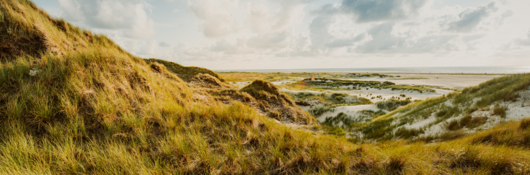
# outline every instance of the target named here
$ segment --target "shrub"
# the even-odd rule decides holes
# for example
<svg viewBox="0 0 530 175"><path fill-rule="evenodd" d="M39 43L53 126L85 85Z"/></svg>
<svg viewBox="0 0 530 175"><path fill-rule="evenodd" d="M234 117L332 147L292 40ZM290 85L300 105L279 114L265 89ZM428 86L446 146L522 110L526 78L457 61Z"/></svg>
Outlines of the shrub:
<svg viewBox="0 0 530 175"><path fill-rule="evenodd" d="M480 152L474 149L472 151L471 149L467 149L467 150L459 152L456 153L450 163L450 168L476 168L480 167L482 162L480 160L479 153Z"/></svg>
<svg viewBox="0 0 530 175"><path fill-rule="evenodd" d="M459 124L462 126L468 126L472 119L472 116L468 114L468 115L465 116L461 118Z"/></svg>
<svg viewBox="0 0 530 175"><path fill-rule="evenodd" d="M317 107L310 109L308 112L314 116L315 117L319 117L325 113L328 112L333 112L334 110L334 108L326 107Z"/></svg>
<svg viewBox="0 0 530 175"><path fill-rule="evenodd" d="M440 141L446 141L453 140L463 137L467 135L465 132L461 130L456 130L458 131L450 131L442 134L438 137L442 140Z"/></svg>
<svg viewBox="0 0 530 175"><path fill-rule="evenodd" d="M466 126L467 128L472 129L482 125L485 124L488 119L488 117L483 116L481 117L473 117L470 122Z"/></svg>
<svg viewBox="0 0 530 175"><path fill-rule="evenodd" d="M506 118L506 110L509 109L505 106L502 106L497 104L496 106L495 104L493 111L493 115L497 115L501 117L502 118Z"/></svg>
<svg viewBox="0 0 530 175"><path fill-rule="evenodd" d="M530 119L526 119L522 121L521 122L519 128L523 130L525 130L529 128L530 128Z"/></svg>
<svg viewBox="0 0 530 175"><path fill-rule="evenodd" d="M461 127L457 120L453 120L447 124L446 127L448 130L453 131L460 129Z"/></svg>
<svg viewBox="0 0 530 175"><path fill-rule="evenodd" d="M467 113L471 114L472 113L478 110L478 107L474 105L475 106L473 106L469 109Z"/></svg>
<svg viewBox="0 0 530 175"><path fill-rule="evenodd" d="M384 174L403 174L403 170L407 162L407 161L405 158L396 156L392 156L386 165L386 170L388 171Z"/></svg>
<svg viewBox="0 0 530 175"><path fill-rule="evenodd" d="M424 130L422 129L409 129L402 127L403 128L399 128L395 133L395 136L404 139L409 139L413 137L415 137L419 135L424 133Z"/></svg>
<svg viewBox="0 0 530 175"><path fill-rule="evenodd" d="M382 102L378 102L377 105L378 108L383 110L392 111L402 106L408 105L411 101L407 99L408 100L397 100L394 99L390 100Z"/></svg>
<svg viewBox="0 0 530 175"><path fill-rule="evenodd" d="M326 135L327 134L339 136L341 136L341 137L346 135L346 133L344 129L340 127L332 126L327 126L325 127L324 127Z"/></svg>

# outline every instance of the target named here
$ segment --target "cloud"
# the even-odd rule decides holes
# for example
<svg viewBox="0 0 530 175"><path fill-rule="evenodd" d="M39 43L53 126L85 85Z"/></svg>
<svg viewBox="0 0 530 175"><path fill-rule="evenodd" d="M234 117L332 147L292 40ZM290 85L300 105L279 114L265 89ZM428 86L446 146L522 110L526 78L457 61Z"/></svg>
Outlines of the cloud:
<svg viewBox="0 0 530 175"><path fill-rule="evenodd" d="M404 54L409 54L432 53L453 51L460 48L454 43L451 42L459 37L457 35L437 34L433 35L419 36L412 35L408 36L397 36L392 33L396 25L397 24L389 22L374 26L367 31L367 35L369 35L372 39L350 51L361 53L383 53L387 54L391 53Z"/></svg>
<svg viewBox="0 0 530 175"><path fill-rule="evenodd" d="M211 51L218 52L226 54L238 54L242 53L241 50L242 50L244 46L242 42L241 41L238 43L232 43L228 41L225 39L221 39L215 42L210 48Z"/></svg>
<svg viewBox="0 0 530 175"><path fill-rule="evenodd" d="M79 2L70 0L59 0L59 4L61 8L64 12L63 13L67 15L62 15L66 18L75 21L84 21L85 19L85 17L83 12L81 9L81 5Z"/></svg>
<svg viewBox="0 0 530 175"><path fill-rule="evenodd" d="M497 11L498 9L495 2L491 2L486 5L480 6L474 9L468 9L464 11L459 14L459 19L456 21L451 22L448 29L449 31L462 32L470 32L474 29L485 19L492 13ZM506 18L507 17L511 16L508 14L506 14Z"/></svg>
<svg viewBox="0 0 530 175"><path fill-rule="evenodd" d="M206 37L213 38L220 38L239 31L242 25L234 18L234 14L230 13L235 11L238 7L239 1L237 0L188 0L188 7L198 18L202 19L203 23L202 27L203 33Z"/></svg>
<svg viewBox="0 0 530 175"><path fill-rule="evenodd" d="M321 14L312 21L309 27L312 46L311 46L313 50L320 50L324 52L331 51L330 49L334 49L344 47L352 46L357 43L363 41L367 39L367 35L362 33L360 34L356 34L355 30L350 28L346 25L349 20L333 14Z"/></svg>
<svg viewBox="0 0 530 175"><path fill-rule="evenodd" d="M379 21L398 20L405 19L417 15L420 10L428 1L426 0L343 0L341 8L344 12L353 14L356 21L360 23L369 22Z"/></svg>
<svg viewBox="0 0 530 175"><path fill-rule="evenodd" d="M357 48L356 51L363 53L386 52L390 52L397 51L404 46L405 42L404 38L397 37L391 34L395 23L383 23L385 24L378 25L371 28L367 32L372 39Z"/></svg>
<svg viewBox="0 0 530 175"><path fill-rule="evenodd" d="M519 45L524 46L530 46L530 29L527 34L526 38L520 39L516 39L515 42L516 43Z"/></svg>
<svg viewBox="0 0 530 175"><path fill-rule="evenodd" d="M270 33L254 36L248 39L247 41L247 45L254 48L265 49L278 49L287 47L290 41L291 36L292 38L292 33L286 30L287 31L278 32L274 33Z"/></svg>
<svg viewBox="0 0 530 175"><path fill-rule="evenodd" d="M99 0L59 0L59 4L62 10L63 10L62 15L65 19L87 25L93 28L105 29L122 30L127 37L142 39L146 39L151 38L154 34L154 21L151 19L146 11L150 10L150 5L142 0L117 0L113 1Z"/></svg>
<svg viewBox="0 0 530 175"><path fill-rule="evenodd" d="M171 45L165 42L161 42L160 41L159 46L164 47L168 47Z"/></svg>
<svg viewBox="0 0 530 175"><path fill-rule="evenodd" d="M344 38L336 39L332 41L325 44L325 46L332 48L336 48L341 47L351 46L358 42L362 41L367 38L367 35L365 34L360 34L355 37L351 38Z"/></svg>
<svg viewBox="0 0 530 175"><path fill-rule="evenodd" d="M281 1L277 0L272 1L277 3L281 6L276 10L270 10L265 3L249 3L245 6L248 15L245 23L252 32L258 33L275 32L285 30L289 26L295 25L304 18L304 7L308 5L309 0L285 0ZM276 11L277 13L271 14L272 11Z"/></svg>

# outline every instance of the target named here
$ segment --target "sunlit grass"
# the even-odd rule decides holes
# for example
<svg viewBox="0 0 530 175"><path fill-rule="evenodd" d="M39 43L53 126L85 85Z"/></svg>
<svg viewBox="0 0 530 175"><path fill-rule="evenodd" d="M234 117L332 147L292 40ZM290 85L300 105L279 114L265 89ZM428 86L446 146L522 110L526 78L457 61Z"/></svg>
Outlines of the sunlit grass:
<svg viewBox="0 0 530 175"><path fill-rule="evenodd" d="M214 100L198 100L193 96L209 94L198 88L193 88L179 76L157 63L148 63L125 52L105 37L91 34L87 31L73 28L68 23L52 21L30 1L20 0L0 0L0 19L9 23L2 23L3 29L20 29L17 34L27 34L38 35L46 39L45 49L33 54L12 53L2 58L0 65L0 174L464 174L528 174L530 155L528 148L506 139L479 139L482 135L429 145L399 141L373 144L353 144L348 139L305 130L293 129L264 115L246 103L236 102L228 104ZM516 138L510 136L528 135L528 121L521 122L519 129L500 133L491 138ZM331 128L327 132L341 136L341 129ZM276 94L280 99L291 100L287 95ZM74 44L76 39L79 45L57 44L66 41ZM42 24L43 30L36 31L34 27ZM16 35L6 35L9 42ZM489 134L499 132L495 129L484 133ZM415 110L411 105L402 109ZM39 70L31 76L30 70ZM416 105L429 105L428 101Z"/></svg>

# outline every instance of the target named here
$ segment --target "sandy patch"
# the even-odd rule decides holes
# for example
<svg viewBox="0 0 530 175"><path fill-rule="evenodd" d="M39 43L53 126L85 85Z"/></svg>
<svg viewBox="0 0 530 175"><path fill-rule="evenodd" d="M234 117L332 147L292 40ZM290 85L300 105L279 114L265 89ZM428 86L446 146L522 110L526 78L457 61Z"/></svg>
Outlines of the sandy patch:
<svg viewBox="0 0 530 175"><path fill-rule="evenodd" d="M325 113L321 116L317 118L320 122L324 122L327 117L335 117L341 112L355 119L361 115L359 112L359 111L366 110L370 110L377 111L379 110L376 105L372 105L374 104L370 105L366 105L348 106L344 106L336 107L334 112L329 112Z"/></svg>
<svg viewBox="0 0 530 175"><path fill-rule="evenodd" d="M448 88L461 89L472 86L476 86L483 82L499 77L504 75L477 75L461 74L463 75L453 74L392 74L393 76L402 76L398 78L378 78L361 78L347 79L349 80L372 81L388 81L396 83L398 85L417 85L436 86ZM405 79L408 78L414 78L416 77L427 78L425 79Z"/></svg>
<svg viewBox="0 0 530 175"><path fill-rule="evenodd" d="M423 100L429 98L438 97L444 95L454 92L453 90L436 89L435 88L436 92L425 92L421 93L417 91L398 90L384 89L368 88L368 90L365 89L367 88L362 88L362 90L337 91L332 91L330 92L343 93L348 93L348 94L366 98L371 100L372 102L376 103L376 102L389 100L393 97L397 98L399 97L403 100L405 99L399 96L402 94L406 95L406 97L411 97L411 100ZM378 96L382 96L382 99L379 98L371 99L372 97L376 97Z"/></svg>
<svg viewBox="0 0 530 175"><path fill-rule="evenodd" d="M530 89L520 92L521 97L514 102L502 102L497 104L507 107L505 119L493 114L493 110L496 104L493 104L488 107L476 111L470 114L473 117L487 117L488 119L484 125L472 129L464 128L462 129L468 133L473 133L479 131L490 129L496 126L501 123L511 121L516 121L528 118L530 118L530 101L526 100L523 106L522 102L525 97L530 99ZM461 114L445 121L432 126L426 129L424 134L420 135L420 137L423 136L435 135L444 133L448 131L446 127L448 122L457 121L461 120L465 114ZM418 129L428 125L436 121L436 118L433 113L429 118L422 120L417 120L412 123L402 126L408 129ZM444 104L449 106L452 105L450 101L448 101ZM473 101L475 103L481 98L475 98ZM487 109L489 110L482 110Z"/></svg>
<svg viewBox="0 0 530 175"><path fill-rule="evenodd" d="M434 114L430 114L432 115L428 118L423 120L418 120L418 121L411 124L408 124L404 125L405 128L410 129L419 129L425 126L426 126L431 123L436 121L436 118Z"/></svg>

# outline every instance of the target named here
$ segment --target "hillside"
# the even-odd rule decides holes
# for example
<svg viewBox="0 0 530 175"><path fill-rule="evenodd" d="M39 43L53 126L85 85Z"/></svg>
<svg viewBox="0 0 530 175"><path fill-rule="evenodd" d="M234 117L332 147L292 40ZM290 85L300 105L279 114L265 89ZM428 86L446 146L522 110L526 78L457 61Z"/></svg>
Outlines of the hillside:
<svg viewBox="0 0 530 175"><path fill-rule="evenodd" d="M331 136L308 130L294 129L290 125L304 125L318 127L306 113L300 113L291 98L266 81L257 81L242 90L238 90L223 82L220 78L202 71L181 77L182 73L158 62L150 62L127 53L108 38L74 26L63 20L52 18L29 0L0 0L0 174L460 174L464 173L485 174L529 174L530 150L504 138L502 128L480 135L434 144L395 142L385 142L374 144L355 144L342 137ZM517 123L520 128L506 131L528 136L528 121ZM488 140L487 134L498 136ZM290 114L282 113L291 110Z"/></svg>
<svg viewBox="0 0 530 175"><path fill-rule="evenodd" d="M530 113L530 104L528 100L530 97L530 75L526 74L512 75L494 79L483 83L478 86L464 89L459 93L454 93L438 98L428 99L418 103L413 103L374 119L370 122L357 128L361 132L360 136L369 139L411 139L431 141L435 140L460 137L466 134L471 134L477 131L486 130L491 128L499 123L514 120L520 120L527 117Z"/></svg>
<svg viewBox="0 0 530 175"><path fill-rule="evenodd" d="M208 74L218 79L222 82L225 82L224 78L223 78L219 75L213 71L204 68L198 67L189 67L183 66L177 63L167 61L153 58L149 58L151 59L146 59L144 60L148 63L155 63L155 62L163 65L170 71L178 75L179 77L187 82L190 82L196 75L200 73L204 74Z"/></svg>

